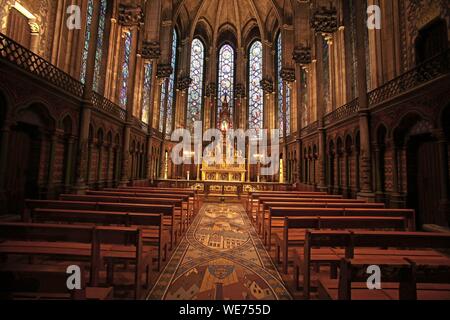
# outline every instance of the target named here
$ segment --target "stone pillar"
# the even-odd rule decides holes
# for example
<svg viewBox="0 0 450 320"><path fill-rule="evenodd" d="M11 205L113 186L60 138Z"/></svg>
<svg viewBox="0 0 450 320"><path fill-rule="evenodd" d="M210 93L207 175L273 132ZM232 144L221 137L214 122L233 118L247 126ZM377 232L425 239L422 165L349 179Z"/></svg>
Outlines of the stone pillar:
<svg viewBox="0 0 450 320"><path fill-rule="evenodd" d="M89 170L88 163L89 127L91 120L91 116L93 89L94 75L95 61L96 47L98 35L100 1L93 1L94 4L91 27L91 37L89 45L88 54L86 73L83 98L81 110L81 117L77 157L76 180L74 191L79 194L84 193L87 188L86 179Z"/></svg>
<svg viewBox="0 0 450 320"><path fill-rule="evenodd" d="M74 146L75 142L75 137L70 135L67 139L67 157L65 165L64 180L64 192L68 194L71 190L72 179L73 157Z"/></svg>
<svg viewBox="0 0 450 320"><path fill-rule="evenodd" d="M403 200L402 202L401 196L399 192L399 171L398 152L398 148L394 141L393 140L391 144L392 146L392 193L390 199L390 206L394 208L401 208L402 206Z"/></svg>
<svg viewBox="0 0 450 320"><path fill-rule="evenodd" d="M359 114L360 138L360 155L361 181L361 190L357 198L363 198L373 202L374 196L372 189L371 157L370 142L369 104L367 90L367 86L366 75L367 77L366 66L367 62L366 60L365 39L364 35L366 30L365 15L361 14L366 8L362 1L356 1L356 31L357 53L357 67L358 85L357 89L360 109Z"/></svg>
<svg viewBox="0 0 450 320"><path fill-rule="evenodd" d="M58 137L56 132L55 132L51 134L50 139L50 145L49 156L48 169L47 176L48 174L47 185L47 196L51 198L54 192L53 188L54 186L53 178L54 176L54 166L55 160L56 146L58 141Z"/></svg>
<svg viewBox="0 0 450 320"><path fill-rule="evenodd" d="M439 206L440 215L447 220L447 225L450 225L450 212L449 189L449 183L448 179L449 175L448 168L448 143L445 134L441 129L435 133L437 137L439 148L440 181L441 193L441 198Z"/></svg>
<svg viewBox="0 0 450 320"><path fill-rule="evenodd" d="M98 141L98 152L97 169L97 173L96 182L97 188L101 188L102 187L101 183L102 175L102 171L103 153L103 143L102 141Z"/></svg>
<svg viewBox="0 0 450 320"><path fill-rule="evenodd" d="M382 183L382 174L381 169L385 170L381 166L382 146L378 144L374 144L374 154L375 172L376 186L375 197L377 202L383 202L384 200L384 195Z"/></svg>

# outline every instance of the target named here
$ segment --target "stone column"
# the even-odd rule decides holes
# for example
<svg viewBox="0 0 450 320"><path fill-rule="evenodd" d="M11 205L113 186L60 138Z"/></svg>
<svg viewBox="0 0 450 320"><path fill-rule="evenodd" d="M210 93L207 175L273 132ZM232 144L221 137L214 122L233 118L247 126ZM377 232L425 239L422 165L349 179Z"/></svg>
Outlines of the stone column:
<svg viewBox="0 0 450 320"><path fill-rule="evenodd" d="M91 120L91 115L93 90L95 59L97 39L98 37L99 19L100 1L93 1L94 4L91 27L91 38L89 44L84 90L81 112L80 131L79 136L77 158L76 179L76 183L74 187L74 191L79 194L84 193L87 188L86 179L89 170L88 163L89 128Z"/></svg>
<svg viewBox="0 0 450 320"><path fill-rule="evenodd" d="M449 175L448 168L448 143L445 134L442 130L435 131L435 136L437 136L437 141L439 148L440 181L441 193L441 198L439 206L439 210L442 218L443 217L447 220L447 224L450 224L450 212L449 189L449 183L448 179Z"/></svg>
<svg viewBox="0 0 450 320"><path fill-rule="evenodd" d="M70 135L67 139L67 157L65 165L64 180L64 192L68 194L71 190L72 179L73 157L74 146L75 142L75 137Z"/></svg>
<svg viewBox="0 0 450 320"><path fill-rule="evenodd" d="M47 187L47 196L51 198L54 191L53 189L54 185L53 176L54 178L54 166L55 160L56 146L58 141L58 137L56 132L55 132L51 134L50 139L50 145L49 156L48 169L47 176L48 174Z"/></svg>
<svg viewBox="0 0 450 320"><path fill-rule="evenodd" d="M359 114L360 138L360 153L361 159L360 164L362 181L361 182L361 190L357 197L364 198L370 201L374 201L374 195L372 189L371 157L370 142L369 104L367 91L366 70L367 60L366 62L365 37L364 38L366 26L365 22L365 15L361 13L365 11L366 7L362 1L356 1L356 31L357 53L357 67L358 85L357 89L360 109Z"/></svg>
<svg viewBox="0 0 450 320"><path fill-rule="evenodd" d="M398 147L394 141L391 142L392 148L392 193L390 199L390 206L394 208L401 208L402 206L403 200L402 202L401 196L399 192L399 172L398 151Z"/></svg>
<svg viewBox="0 0 450 320"><path fill-rule="evenodd" d="M97 188L101 188L102 171L103 153L103 143L102 141L98 141L98 152L97 169L97 173L96 182Z"/></svg>

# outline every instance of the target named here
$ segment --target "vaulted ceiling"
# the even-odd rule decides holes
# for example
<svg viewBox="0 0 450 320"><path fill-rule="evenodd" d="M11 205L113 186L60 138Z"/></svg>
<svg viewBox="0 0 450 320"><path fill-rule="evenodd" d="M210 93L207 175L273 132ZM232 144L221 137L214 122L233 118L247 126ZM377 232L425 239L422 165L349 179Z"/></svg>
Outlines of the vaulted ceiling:
<svg viewBox="0 0 450 320"><path fill-rule="evenodd" d="M282 23L286 23L286 12L292 12L291 7L292 7L291 0L174 0L173 4L174 16L177 26L183 37L193 37L197 35L202 36L207 43L220 42L224 38L228 38L232 35L238 46L244 45L256 37L265 40L265 39L272 40L275 32Z"/></svg>

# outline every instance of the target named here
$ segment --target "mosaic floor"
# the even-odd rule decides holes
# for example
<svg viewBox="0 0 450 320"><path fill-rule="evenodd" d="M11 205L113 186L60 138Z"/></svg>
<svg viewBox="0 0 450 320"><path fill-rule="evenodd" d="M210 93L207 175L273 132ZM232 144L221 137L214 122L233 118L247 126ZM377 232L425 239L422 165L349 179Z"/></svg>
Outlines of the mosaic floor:
<svg viewBox="0 0 450 320"><path fill-rule="evenodd" d="M213 204L209 203L204 205L197 216L171 258L148 297L153 300L256 300L281 300L292 299L272 261L256 233L243 208L240 204Z"/></svg>

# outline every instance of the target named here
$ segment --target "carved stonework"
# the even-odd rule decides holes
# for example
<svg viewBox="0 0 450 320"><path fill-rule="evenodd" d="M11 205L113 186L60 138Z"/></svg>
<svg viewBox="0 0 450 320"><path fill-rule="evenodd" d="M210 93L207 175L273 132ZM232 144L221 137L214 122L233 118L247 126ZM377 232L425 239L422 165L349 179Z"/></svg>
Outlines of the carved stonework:
<svg viewBox="0 0 450 320"><path fill-rule="evenodd" d="M217 88L216 83L212 82L208 84L206 88L205 95L211 97L215 97L217 92Z"/></svg>
<svg viewBox="0 0 450 320"><path fill-rule="evenodd" d="M120 25L125 26L135 26L143 22L144 15L141 7L136 5L128 5L120 4L119 7L119 18L118 20Z"/></svg>
<svg viewBox="0 0 450 320"><path fill-rule="evenodd" d="M268 79L262 79L260 83L261 87L266 94L270 94L274 92L274 84L272 80Z"/></svg>
<svg viewBox="0 0 450 320"><path fill-rule="evenodd" d="M157 71L157 77L160 78L169 78L173 71L173 69L171 65L169 64L158 64Z"/></svg>
<svg viewBox="0 0 450 320"><path fill-rule="evenodd" d="M192 82L192 79L188 76L183 76L178 82L177 89L181 91L183 91L188 90Z"/></svg>
<svg viewBox="0 0 450 320"><path fill-rule="evenodd" d="M294 82L295 80L295 69L289 68L282 68L281 72L280 73L280 77L285 81L290 82Z"/></svg>
<svg viewBox="0 0 450 320"><path fill-rule="evenodd" d="M295 47L293 54L293 59L297 64L301 64L304 65L309 64L312 62L311 49L310 47L306 47L300 46L302 47Z"/></svg>
<svg viewBox="0 0 450 320"><path fill-rule="evenodd" d="M159 42L155 41L144 41L142 45L142 47L141 54L144 59L159 59L161 55L161 50Z"/></svg>
<svg viewBox="0 0 450 320"><path fill-rule="evenodd" d="M246 93L245 88L243 84L237 84L235 87L235 97L239 99L240 98L244 98L246 97Z"/></svg>
<svg viewBox="0 0 450 320"><path fill-rule="evenodd" d="M312 17L311 22L311 26L315 31L317 33L335 33L338 29L338 24L337 11L335 7L331 6L331 8L321 7L315 11Z"/></svg>

